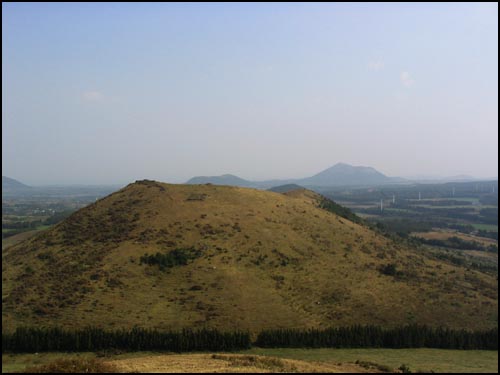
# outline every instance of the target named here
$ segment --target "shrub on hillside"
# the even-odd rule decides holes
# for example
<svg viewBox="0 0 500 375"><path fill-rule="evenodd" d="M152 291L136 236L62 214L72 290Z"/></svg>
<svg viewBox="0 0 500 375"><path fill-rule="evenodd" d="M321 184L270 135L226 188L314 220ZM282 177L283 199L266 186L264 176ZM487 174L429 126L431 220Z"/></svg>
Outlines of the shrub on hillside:
<svg viewBox="0 0 500 375"><path fill-rule="evenodd" d="M395 276L397 273L396 265L392 263L391 263L383 266L381 266L380 271L382 274L390 276Z"/></svg>
<svg viewBox="0 0 500 375"><path fill-rule="evenodd" d="M198 251L191 248L189 249L176 249L166 254L164 254L157 252L156 254L150 255L146 253L140 259L140 264L157 265L159 266L160 270L164 271L167 268L171 268L175 266L182 265L187 265L189 261L198 257L202 254Z"/></svg>

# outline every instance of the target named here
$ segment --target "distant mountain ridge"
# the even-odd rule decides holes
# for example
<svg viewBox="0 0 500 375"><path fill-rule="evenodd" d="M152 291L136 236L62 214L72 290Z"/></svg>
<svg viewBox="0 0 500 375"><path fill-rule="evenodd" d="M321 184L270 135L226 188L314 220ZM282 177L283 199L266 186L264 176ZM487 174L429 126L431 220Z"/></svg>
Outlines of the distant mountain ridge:
<svg viewBox="0 0 500 375"><path fill-rule="evenodd" d="M26 190L31 189L31 187L20 182L14 179L4 176L2 176L2 191L22 190Z"/></svg>
<svg viewBox="0 0 500 375"><path fill-rule="evenodd" d="M299 179L273 180L259 181L249 181L233 175L211 176L210 177L200 176L192 178L185 183L190 184L198 184L211 183L221 185L230 185L244 187L253 187L267 189L277 186L292 184L311 187L348 186L353 186L378 185L402 182L407 180L397 177L389 177L371 167L359 166L354 166L344 163L338 163L333 166L322 171L310 177Z"/></svg>

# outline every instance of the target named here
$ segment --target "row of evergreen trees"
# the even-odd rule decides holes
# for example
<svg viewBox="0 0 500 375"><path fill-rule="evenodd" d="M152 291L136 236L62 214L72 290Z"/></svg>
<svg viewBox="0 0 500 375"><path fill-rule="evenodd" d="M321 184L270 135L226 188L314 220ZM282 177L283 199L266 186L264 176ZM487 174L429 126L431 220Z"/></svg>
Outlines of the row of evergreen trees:
<svg viewBox="0 0 500 375"><path fill-rule="evenodd" d="M84 351L97 351L111 349L134 351L154 350L179 352L192 351L231 351L251 348L250 334L246 332L222 332L207 329L197 330L184 330L176 332L163 332L152 329L135 328L131 330L122 330L108 331L98 328L88 328L70 331L58 328L17 328L14 333L2 333L2 352ZM385 329L375 326L358 326L323 329L311 329L305 330L289 329L267 330L261 332L254 344L259 347L284 348L288 347L301 348L417 348L424 347L431 348L456 349L498 350L498 328L485 331L470 331L414 325Z"/></svg>
<svg viewBox="0 0 500 375"><path fill-rule="evenodd" d="M65 330L58 328L28 328L22 327L11 333L2 333L2 352L32 352L55 351L97 351L109 349L119 349L133 351L140 351L155 350L181 352L188 351L230 351L246 349L250 347L250 335L246 332L220 332L216 330L184 330L176 332L163 332L152 329L135 328L131 330L122 330L108 331L98 328L88 328L77 330Z"/></svg>
<svg viewBox="0 0 500 375"><path fill-rule="evenodd" d="M358 325L354 326L334 328L301 330L291 329L265 330L259 334L255 344L260 347L284 348L288 347L305 348L318 348L322 347L339 348L417 348L425 347L429 348L458 349L498 350L498 328L484 331L476 331L456 330L445 328L434 328L422 325L411 325L385 329L377 326L365 326Z"/></svg>

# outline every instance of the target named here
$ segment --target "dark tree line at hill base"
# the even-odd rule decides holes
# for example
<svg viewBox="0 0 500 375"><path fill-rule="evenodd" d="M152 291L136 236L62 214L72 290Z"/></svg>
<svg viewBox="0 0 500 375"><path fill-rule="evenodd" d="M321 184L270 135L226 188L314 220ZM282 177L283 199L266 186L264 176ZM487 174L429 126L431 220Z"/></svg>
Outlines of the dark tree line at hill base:
<svg viewBox="0 0 500 375"><path fill-rule="evenodd" d="M179 352L192 351L230 351L246 349L250 347L250 335L246 332L220 332L216 330L184 330L177 332L163 332L151 329L134 328L130 330L121 330L109 331L98 328L87 328L79 330L67 330L56 328L27 328L23 327L10 334L2 333L2 352L12 352L16 353L27 352L62 351L97 351L109 349L120 349L130 351L139 351L158 350Z"/></svg>
<svg viewBox="0 0 500 375"><path fill-rule="evenodd" d="M426 347L430 348L455 349L498 350L498 328L484 331L477 331L455 330L444 328L435 328L419 325L411 325L386 329L375 326L358 326L323 329L296 330L292 329L267 330L260 333L255 343L258 347L277 348L284 348L288 347L303 348L416 348Z"/></svg>
<svg viewBox="0 0 500 375"><path fill-rule="evenodd" d="M249 349L252 345L249 332L223 332L205 329L195 331L185 330L174 332L163 332L152 329L135 328L131 330L122 330L108 331L98 328L87 328L79 330L66 330L58 328L30 328L22 327L11 333L2 333L2 352L22 353L52 351L97 351L111 349L119 349L129 351L140 351L153 350L178 352L197 351L231 351ZM455 330L415 325L385 329L375 326L356 326L325 329L294 330L290 329L267 330L260 332L254 345L261 347L328 348L418 348L422 347L448 349L498 350L498 328L485 331L472 332L463 330Z"/></svg>

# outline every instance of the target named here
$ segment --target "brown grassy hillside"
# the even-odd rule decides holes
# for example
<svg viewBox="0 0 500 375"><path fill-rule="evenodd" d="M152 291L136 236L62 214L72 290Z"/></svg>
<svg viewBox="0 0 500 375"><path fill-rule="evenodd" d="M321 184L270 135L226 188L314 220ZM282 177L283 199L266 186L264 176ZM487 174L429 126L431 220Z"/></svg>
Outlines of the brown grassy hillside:
<svg viewBox="0 0 500 375"><path fill-rule="evenodd" d="M368 229L318 207L320 196L310 191L303 190L282 194L245 188L207 185L173 185L141 180L77 212L55 227L5 250L2 259L2 321L4 330L28 324L80 327L90 324L110 328L139 326L166 329L188 327L238 328L258 331L264 328L295 327L320 327L359 324L397 325L411 322L469 328L489 328L497 325L497 282L495 276L445 263L383 237ZM144 254L169 253L175 249L186 249L191 258L187 264L161 270L158 265L139 264ZM384 273L380 270L390 264L395 265L395 272Z"/></svg>

